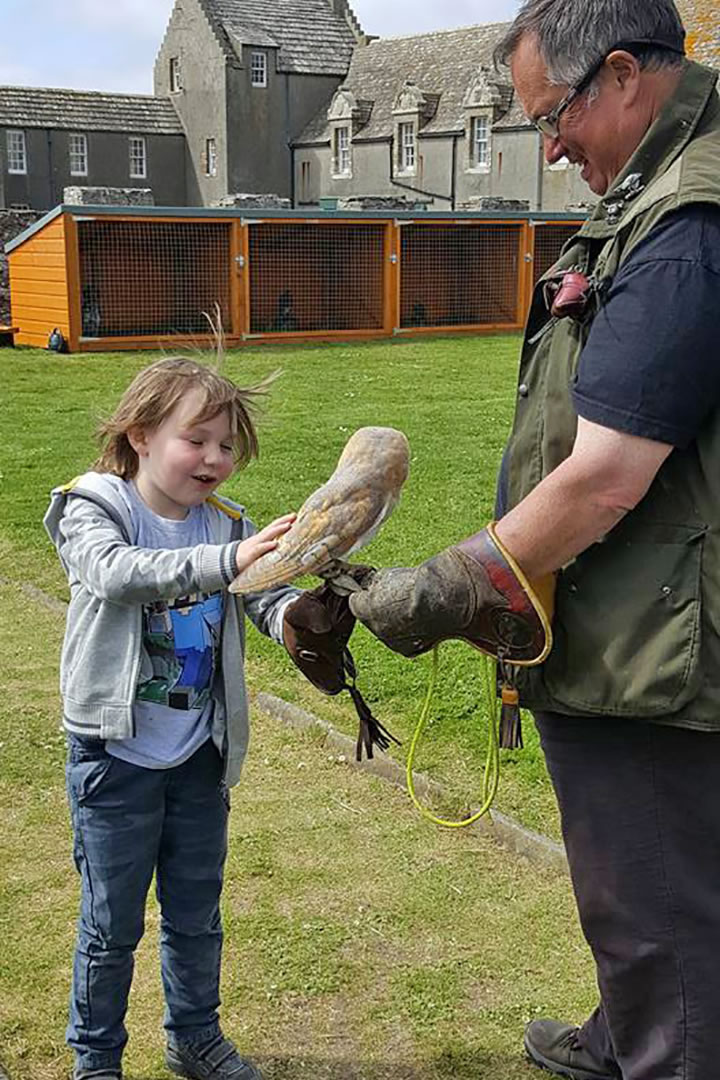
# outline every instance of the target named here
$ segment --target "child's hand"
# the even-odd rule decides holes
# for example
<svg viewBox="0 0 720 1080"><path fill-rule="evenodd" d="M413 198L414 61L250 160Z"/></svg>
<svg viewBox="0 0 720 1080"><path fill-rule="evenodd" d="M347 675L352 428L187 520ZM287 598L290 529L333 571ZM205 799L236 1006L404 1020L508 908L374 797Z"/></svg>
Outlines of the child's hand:
<svg viewBox="0 0 720 1080"><path fill-rule="evenodd" d="M236 554L237 574L241 573L261 556L277 547L278 539L283 535L288 532L295 520L297 515L293 512L276 519L257 533L239 544Z"/></svg>

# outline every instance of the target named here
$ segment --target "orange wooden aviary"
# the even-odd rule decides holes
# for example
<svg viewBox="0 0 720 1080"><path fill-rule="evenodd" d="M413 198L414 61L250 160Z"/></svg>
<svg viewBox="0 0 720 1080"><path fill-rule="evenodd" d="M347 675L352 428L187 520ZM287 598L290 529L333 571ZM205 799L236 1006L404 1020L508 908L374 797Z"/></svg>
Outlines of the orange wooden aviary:
<svg viewBox="0 0 720 1080"><path fill-rule="evenodd" d="M219 309L228 345L289 341L336 341L430 334L521 330L535 282L555 262L565 241L583 224L577 216L553 214L413 212L267 211L59 206L7 245L15 345L46 346L52 329L59 328L72 352L205 346L212 338L208 319Z"/></svg>

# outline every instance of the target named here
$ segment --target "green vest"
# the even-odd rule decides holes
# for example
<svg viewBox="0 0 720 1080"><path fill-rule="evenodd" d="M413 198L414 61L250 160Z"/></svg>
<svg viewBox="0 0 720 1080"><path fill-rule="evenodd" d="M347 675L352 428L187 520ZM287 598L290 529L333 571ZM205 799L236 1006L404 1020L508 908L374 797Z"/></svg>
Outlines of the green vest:
<svg viewBox="0 0 720 1080"><path fill-rule="evenodd" d="M520 672L521 703L536 710L623 716L706 730L720 730L720 409L716 410L690 448L674 450L659 471L647 495L602 542L592 545L558 574L553 651L541 667ZM675 93L581 231L568 242L559 261L546 276L575 267L596 283L593 304L596 312L607 285L637 245L663 217L682 206L700 202L720 205L720 99L715 90L717 74L690 62ZM572 452L578 422L569 391L590 328L593 313L582 325L568 318L550 324L543 296L544 278L535 291L522 351L516 414L509 446L509 506L514 506Z"/></svg>

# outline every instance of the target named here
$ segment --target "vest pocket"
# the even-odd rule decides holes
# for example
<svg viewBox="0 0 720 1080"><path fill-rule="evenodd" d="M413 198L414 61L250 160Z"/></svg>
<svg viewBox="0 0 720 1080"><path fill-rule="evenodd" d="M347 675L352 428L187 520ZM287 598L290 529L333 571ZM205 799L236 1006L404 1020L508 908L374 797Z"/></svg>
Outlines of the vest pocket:
<svg viewBox="0 0 720 1080"><path fill-rule="evenodd" d="M593 546L560 575L553 629L556 643L544 667L544 684L556 703L573 710L641 717L670 715L688 704L697 694L702 676L699 667L701 598L701 566L705 530L701 528L635 522L635 528L621 527L604 542Z"/></svg>

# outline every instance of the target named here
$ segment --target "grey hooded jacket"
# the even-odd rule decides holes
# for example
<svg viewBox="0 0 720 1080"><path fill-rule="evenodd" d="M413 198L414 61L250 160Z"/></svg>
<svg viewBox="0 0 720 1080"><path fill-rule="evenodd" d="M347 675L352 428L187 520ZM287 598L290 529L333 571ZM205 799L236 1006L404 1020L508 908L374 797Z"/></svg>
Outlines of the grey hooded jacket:
<svg viewBox="0 0 720 1080"><path fill-rule="evenodd" d="M133 702L142 665L149 662L142 647L142 605L153 600L175 598L195 591L212 592L227 588L235 575L236 545L257 531L238 505L214 495L207 500L216 543L172 550L151 550L133 546L134 530L127 482L114 475L89 472L67 485L54 489L44 524L58 552L69 581L70 595L60 674L66 729L75 734L105 739L126 738L134 735ZM224 780L229 787L238 782L249 739L248 705L244 674L244 613L249 616L259 630L282 644L283 611L300 593L286 586L250 596L229 595L223 615L221 658L213 687L214 709L212 737L224 760Z"/></svg>

